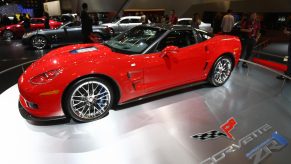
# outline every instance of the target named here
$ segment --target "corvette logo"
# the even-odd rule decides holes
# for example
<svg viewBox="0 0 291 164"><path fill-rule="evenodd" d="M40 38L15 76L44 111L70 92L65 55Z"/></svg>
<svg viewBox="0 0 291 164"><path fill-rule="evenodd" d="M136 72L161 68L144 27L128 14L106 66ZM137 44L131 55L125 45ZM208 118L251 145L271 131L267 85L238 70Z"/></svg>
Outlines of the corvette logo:
<svg viewBox="0 0 291 164"><path fill-rule="evenodd" d="M194 139L201 140L203 141L211 139L215 139L221 137L221 136L228 137L230 139L234 140L234 138L230 132L232 131L237 124L236 120L232 117L225 123L220 126L220 129L224 132L222 132L215 130L210 131L203 133L196 134L191 137Z"/></svg>
<svg viewBox="0 0 291 164"><path fill-rule="evenodd" d="M257 138L265 133L266 133L272 129L272 128L270 125L266 124L261 127L250 133L244 137L238 140L238 143L234 144L232 144L229 146L219 151L213 155L206 159L201 162L200 164L215 164L222 161L222 160L226 158L226 156L231 154L241 149L242 147L247 145Z"/></svg>
<svg viewBox="0 0 291 164"><path fill-rule="evenodd" d="M281 150L288 145L288 141L276 131L277 132L273 132L271 137L266 140L254 148L246 154L246 157L252 160L253 160L253 164L257 164L259 163L268 157L272 155L273 152L276 152Z"/></svg>
<svg viewBox="0 0 291 164"><path fill-rule="evenodd" d="M271 137L266 140L248 152L246 155L247 158L253 161L253 164L257 164L259 163L268 157L272 155L273 152L276 152L281 150L288 145L288 141L282 136L277 132L273 132ZM265 124L259 128L240 139L239 139L237 144L233 144L219 151L213 155L199 163L202 164L215 164L220 162L225 159L228 154L231 154L239 150L244 146L248 145L251 142L265 133L266 133L272 129L272 126ZM191 137L194 139L201 140L203 141L211 139L215 139L223 136L228 138L234 140L233 136L230 132L234 129L237 124L236 120L232 117L225 123L220 126L221 131L214 130L203 133L196 134Z"/></svg>

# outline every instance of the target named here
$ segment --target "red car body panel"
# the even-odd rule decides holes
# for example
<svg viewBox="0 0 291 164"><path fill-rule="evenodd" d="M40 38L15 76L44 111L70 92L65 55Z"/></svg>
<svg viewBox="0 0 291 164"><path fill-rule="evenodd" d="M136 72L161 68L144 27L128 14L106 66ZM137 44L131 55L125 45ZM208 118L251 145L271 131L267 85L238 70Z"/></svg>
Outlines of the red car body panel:
<svg viewBox="0 0 291 164"><path fill-rule="evenodd" d="M10 30L14 35L14 37L20 38L24 35L25 31L23 24L23 21L16 24L10 25L0 28L0 34L2 35L5 30ZM43 18L31 18L31 22L32 22L30 26L31 31L40 30L38 29L43 29L45 28L44 21L46 20ZM62 24L62 22L59 22L52 20L49 21L50 27L52 29L54 29L60 27ZM32 23L34 22L41 22L39 23ZM42 21L43 23L41 23Z"/></svg>
<svg viewBox="0 0 291 164"><path fill-rule="evenodd" d="M229 36L216 36L211 39L194 45L183 48L179 48L177 54L170 54L162 58L162 52L149 54L129 55L113 52L107 47L100 44L83 44L63 47L52 51L30 66L19 79L18 83L20 94L20 102L27 112L36 117L48 117L63 116L62 103L62 98L65 91L76 79L86 76L95 75L101 75L106 76L114 81L118 85L120 96L119 103L124 103L130 100L141 97L146 95L186 84L207 80L208 75L217 59L223 54L228 53L233 55L235 64L237 64L240 57L241 49L241 43L237 37ZM62 68L62 73L50 82L46 84L36 85L30 82L31 78L48 71ZM72 50L93 46L99 50L76 54L71 53ZM34 103L38 105L38 109L32 109L28 107L26 101Z"/></svg>

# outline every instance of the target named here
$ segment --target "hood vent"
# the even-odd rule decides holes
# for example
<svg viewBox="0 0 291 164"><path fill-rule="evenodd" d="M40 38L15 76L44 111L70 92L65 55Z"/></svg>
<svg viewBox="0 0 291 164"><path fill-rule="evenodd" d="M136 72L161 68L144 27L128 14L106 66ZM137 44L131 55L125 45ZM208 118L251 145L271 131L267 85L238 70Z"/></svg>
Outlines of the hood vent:
<svg viewBox="0 0 291 164"><path fill-rule="evenodd" d="M99 50L97 48L93 46L94 47L88 47L77 49L70 51L71 54L76 54L90 52Z"/></svg>

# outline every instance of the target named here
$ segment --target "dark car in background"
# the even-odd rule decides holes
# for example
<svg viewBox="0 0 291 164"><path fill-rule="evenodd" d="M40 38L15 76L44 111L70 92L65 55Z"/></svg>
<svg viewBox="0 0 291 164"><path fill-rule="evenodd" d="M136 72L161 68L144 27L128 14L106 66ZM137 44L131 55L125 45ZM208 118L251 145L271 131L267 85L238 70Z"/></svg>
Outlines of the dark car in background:
<svg viewBox="0 0 291 164"><path fill-rule="evenodd" d="M43 49L48 46L57 45L63 45L77 43L81 43L83 40L83 38L81 30L81 23L79 22L69 22L56 29L51 29L39 30L25 34L22 39L22 44L27 45L37 49ZM109 28L105 26L93 26L93 34L98 37L102 40L106 40L110 39L112 34Z"/></svg>
<svg viewBox="0 0 291 164"><path fill-rule="evenodd" d="M20 38L24 35L25 31L24 25L24 21L22 21L17 24L10 25L0 28L0 35L5 39ZM41 29L45 29L45 24L44 26L45 20L44 18L31 18L30 21L30 30L33 31ZM49 22L50 26L51 29L55 29L60 27L62 24L61 22L55 21L54 20L50 20Z"/></svg>

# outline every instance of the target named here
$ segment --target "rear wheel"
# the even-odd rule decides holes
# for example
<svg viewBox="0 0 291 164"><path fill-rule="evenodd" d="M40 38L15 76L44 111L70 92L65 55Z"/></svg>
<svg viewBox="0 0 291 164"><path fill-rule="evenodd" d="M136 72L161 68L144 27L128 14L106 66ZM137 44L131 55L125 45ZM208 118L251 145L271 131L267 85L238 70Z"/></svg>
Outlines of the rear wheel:
<svg viewBox="0 0 291 164"><path fill-rule="evenodd" d="M5 30L3 33L3 38L6 40L11 40L14 36L13 32L9 30Z"/></svg>
<svg viewBox="0 0 291 164"><path fill-rule="evenodd" d="M222 56L216 61L210 75L208 79L211 84L215 86L220 86L224 84L229 78L231 74L234 62L233 64L233 62L231 58L226 56Z"/></svg>
<svg viewBox="0 0 291 164"><path fill-rule="evenodd" d="M89 78L82 79L73 84L68 90L66 94L64 99L65 109L70 116L76 121L81 122L88 122L96 120L102 118L108 114L111 107L112 107L114 98L113 90L109 83L103 79L96 77L87 77Z"/></svg>
<svg viewBox="0 0 291 164"><path fill-rule="evenodd" d="M37 35L33 37L31 41L33 43L31 43L33 48L35 48L39 50L44 49L46 46L47 48L48 41L47 43L47 39L43 36L39 35Z"/></svg>

